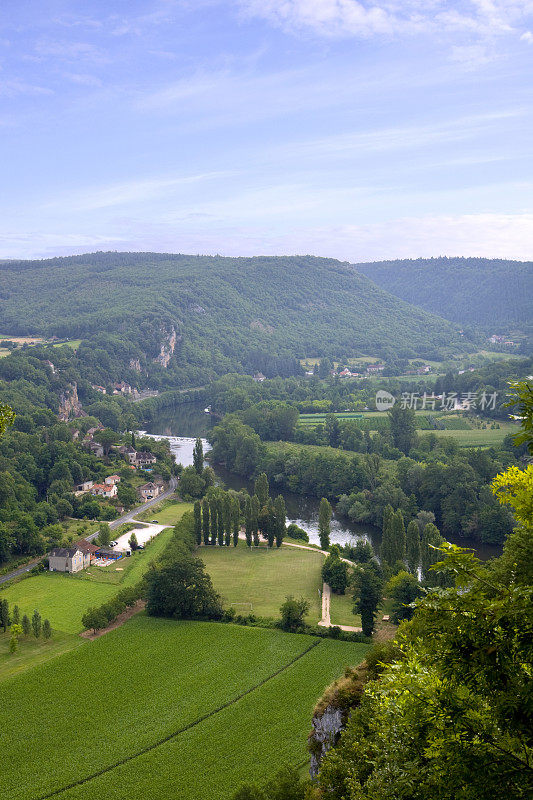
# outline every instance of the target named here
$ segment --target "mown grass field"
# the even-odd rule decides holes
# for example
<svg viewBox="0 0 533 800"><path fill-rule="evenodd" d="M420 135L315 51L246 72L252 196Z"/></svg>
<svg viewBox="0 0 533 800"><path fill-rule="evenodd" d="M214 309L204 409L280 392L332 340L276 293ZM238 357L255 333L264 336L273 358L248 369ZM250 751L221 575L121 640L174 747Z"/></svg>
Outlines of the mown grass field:
<svg viewBox="0 0 533 800"><path fill-rule="evenodd" d="M149 509L136 516L136 519L146 522L157 519L159 524L174 526L183 515L186 512L193 509L193 504L170 499L160 504L156 504Z"/></svg>
<svg viewBox="0 0 533 800"><path fill-rule="evenodd" d="M310 608L307 619L310 624L316 624L321 617L321 603L318 592L322 588L321 569L325 557L318 552L285 546L271 550L264 547L248 548L244 541L240 541L238 547L201 547L197 553L204 562L216 589L222 597L225 605L233 604L237 613L247 614L251 611L258 616L279 618L279 610L287 595L303 596L310 602Z"/></svg>
<svg viewBox="0 0 533 800"><path fill-rule="evenodd" d="M509 433L516 434L519 429L511 423L500 422L500 428L492 429L489 427L485 429L479 429L473 428L465 430L456 430L450 429L433 431L437 436L452 438L457 441L460 447L487 447L500 444Z"/></svg>
<svg viewBox="0 0 533 800"><path fill-rule="evenodd" d="M22 614L27 613L30 618L36 607L43 619L48 618L53 629L69 633L78 633L83 629L81 618L88 607L99 605L115 594L121 586L129 586L135 584L142 576L151 561L159 555L172 534L172 528L161 532L146 550L137 553L129 559L120 559L115 566L124 569L118 573L114 565L103 568L91 567L87 570L73 575L47 572L18 582L0 592L0 597L5 597L11 606L17 604Z"/></svg>
<svg viewBox="0 0 533 800"><path fill-rule="evenodd" d="M0 735L2 751L1 780L4 796L14 800L34 800L81 780L85 782L60 794L62 798L122 800L135 798L196 800L205 797L227 800L243 780L264 781L284 763L299 765L308 757L305 748L313 706L325 687L343 672L345 666L360 663L367 646L264 630L212 623L184 623L153 619L141 614L111 633L0 685L0 702L4 713ZM101 777L89 777L105 769Z"/></svg>
<svg viewBox="0 0 533 800"><path fill-rule="evenodd" d="M19 640L19 650L13 654L9 652L10 630L5 633L0 632L0 681L36 665L56 657L83 644L83 640L75 634L70 634L55 630L53 636L48 642L42 637L36 640L32 633L27 637L21 636Z"/></svg>
<svg viewBox="0 0 533 800"><path fill-rule="evenodd" d="M353 590L347 588L346 593L342 595L331 593L330 608L330 617L332 625L347 625L361 627L361 622L360 615L354 615L352 611L354 601L352 594Z"/></svg>

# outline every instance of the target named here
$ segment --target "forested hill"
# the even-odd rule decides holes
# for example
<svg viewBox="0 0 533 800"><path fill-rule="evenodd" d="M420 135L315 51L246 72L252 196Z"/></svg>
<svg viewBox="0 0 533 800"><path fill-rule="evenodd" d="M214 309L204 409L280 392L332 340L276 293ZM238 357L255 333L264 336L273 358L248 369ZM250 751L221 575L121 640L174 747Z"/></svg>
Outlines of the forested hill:
<svg viewBox="0 0 533 800"><path fill-rule="evenodd" d="M463 326L476 325L504 330L531 325L531 307L533 299L533 261L525 262L478 258L443 258L399 260L357 264L355 268L383 288L404 300L426 310L440 315Z"/></svg>
<svg viewBox="0 0 533 800"><path fill-rule="evenodd" d="M455 326L387 293L343 262L313 257L275 257L233 258L143 253L100 253L46 260L1 263L0 330L6 334L40 334L89 339L125 363L138 358L145 373L175 330L175 349L164 371L195 382L231 371L262 371L268 375L293 372L296 358L311 356L340 356L363 352L385 358L390 353L430 358L453 350L459 340Z"/></svg>

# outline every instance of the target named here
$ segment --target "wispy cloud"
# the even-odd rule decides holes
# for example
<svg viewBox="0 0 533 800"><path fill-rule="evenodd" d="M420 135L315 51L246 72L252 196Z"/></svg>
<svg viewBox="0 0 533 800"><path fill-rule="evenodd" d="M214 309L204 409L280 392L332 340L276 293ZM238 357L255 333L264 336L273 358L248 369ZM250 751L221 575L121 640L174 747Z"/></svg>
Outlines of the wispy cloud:
<svg viewBox="0 0 533 800"><path fill-rule="evenodd" d="M229 177L232 173L222 171L161 178L152 178L119 183L96 187L90 187L79 192L58 198L43 205L43 209L50 210L67 207L71 211L89 211L127 205L163 197L175 190L193 184Z"/></svg>
<svg viewBox="0 0 533 800"><path fill-rule="evenodd" d="M13 97L17 95L21 95L40 96L53 94L53 90L49 88L24 81L15 79L11 80L4 80L0 79L0 96Z"/></svg>

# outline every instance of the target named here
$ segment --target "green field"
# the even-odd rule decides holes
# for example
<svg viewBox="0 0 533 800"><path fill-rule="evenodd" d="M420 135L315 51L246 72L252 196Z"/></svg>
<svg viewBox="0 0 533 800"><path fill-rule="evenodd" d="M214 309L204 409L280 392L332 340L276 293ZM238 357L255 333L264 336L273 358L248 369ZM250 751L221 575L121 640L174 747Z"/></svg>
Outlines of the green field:
<svg viewBox="0 0 533 800"><path fill-rule="evenodd" d="M321 604L318 591L322 588L321 569L324 559L320 553L287 546L270 550L265 547L249 548L241 540L237 548L202 547L198 552L199 557L203 560L212 579L215 588L221 595L226 606L233 604L237 613L247 614L251 612L260 616L279 618L279 610L287 595L302 596L310 601L310 609L307 620L311 624L316 624L321 617Z"/></svg>
<svg viewBox="0 0 533 800"><path fill-rule="evenodd" d="M456 440L461 447L487 447L500 444L509 433L516 434L519 429L511 423L500 422L500 428L492 429L489 427L485 429L472 428L467 430L457 430L449 429L432 431L438 436L452 438Z"/></svg>
<svg viewBox="0 0 533 800"><path fill-rule="evenodd" d="M35 639L32 633L27 637L21 636L19 640L19 650L15 653L9 653L9 646L10 634L9 629L5 634L0 631L0 681L25 670L38 664L56 657L83 644L83 639L76 635L55 630L52 638L47 641L42 637Z"/></svg>
<svg viewBox="0 0 533 800"><path fill-rule="evenodd" d="M361 622L360 615L354 615L352 611L354 602L352 595L353 590L348 589L344 595L338 595L331 592L330 609L330 617L332 625L347 625L361 627Z"/></svg>
<svg viewBox="0 0 533 800"><path fill-rule="evenodd" d="M83 629L81 618L88 607L99 605L115 594L120 586L129 586L135 584L146 570L149 564L162 550L172 534L172 528L161 533L146 550L137 553L129 559L120 559L115 566L125 570L118 573L114 565L104 568L90 567L86 570L74 575L47 572L18 582L0 592L0 597L5 597L11 605L18 605L22 614L27 613L31 618L34 608L38 609L43 619L48 618L53 629L69 633L78 633Z"/></svg>
<svg viewBox="0 0 533 800"><path fill-rule="evenodd" d="M167 500L160 504L157 504L136 516L136 519L143 521L149 521L157 519L159 524L170 525L174 526L183 515L184 513L193 509L193 504L189 503L185 503L175 500Z"/></svg>
<svg viewBox="0 0 533 800"><path fill-rule="evenodd" d="M63 656L4 682L0 687L0 702L3 710L1 734L3 795L11 800L33 800L83 781L61 793L64 798L127 800L135 798L196 800L208 796L214 800L227 800L243 780L264 781L284 764L298 765L308 758L305 747L313 706L325 687L343 672L345 666L360 663L367 646L266 630L211 623L181 623L138 615L118 629Z"/></svg>

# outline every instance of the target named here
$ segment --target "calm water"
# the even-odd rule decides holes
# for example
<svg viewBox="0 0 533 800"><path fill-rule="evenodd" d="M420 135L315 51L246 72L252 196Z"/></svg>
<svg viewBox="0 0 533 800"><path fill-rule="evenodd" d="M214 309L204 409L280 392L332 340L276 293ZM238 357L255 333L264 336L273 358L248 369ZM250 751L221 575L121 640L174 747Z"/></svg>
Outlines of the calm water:
<svg viewBox="0 0 533 800"><path fill-rule="evenodd" d="M196 404L186 404L160 413L147 428L146 433L157 439L168 438L171 450L175 455L177 462L187 466L192 465L192 453L196 437L201 436L204 446L204 453L211 449L205 437L215 421ZM282 493L286 503L288 522L294 522L307 531L311 542L319 544L318 529L318 512L319 500L313 497L300 495L285 491L277 492L275 486L271 485L271 495ZM343 544L362 539L370 541L375 551L379 553L381 541L381 531L372 526L353 523L346 516L337 515L334 508L331 524L331 542ZM253 490L253 483L224 469L218 465L214 465L216 476L227 488ZM502 547L480 544L470 540L457 538L450 540L461 546L474 548L479 558L486 559L500 555Z"/></svg>

